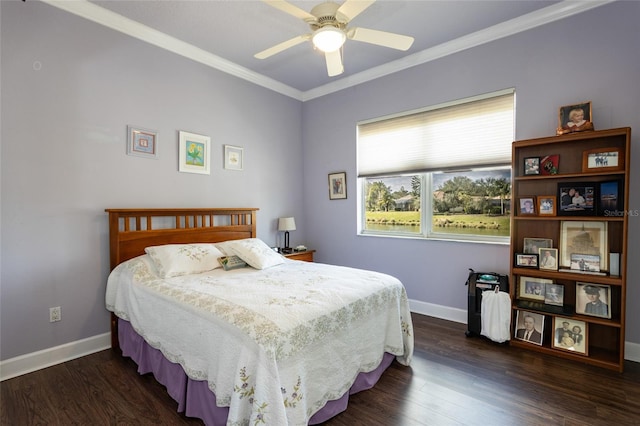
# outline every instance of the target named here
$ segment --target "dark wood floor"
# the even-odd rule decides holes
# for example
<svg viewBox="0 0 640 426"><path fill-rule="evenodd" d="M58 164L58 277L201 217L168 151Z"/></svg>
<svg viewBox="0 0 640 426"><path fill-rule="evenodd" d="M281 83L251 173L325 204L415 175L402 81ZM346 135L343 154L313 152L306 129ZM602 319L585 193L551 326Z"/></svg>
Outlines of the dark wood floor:
<svg viewBox="0 0 640 426"><path fill-rule="evenodd" d="M515 425L640 425L640 364L627 362L623 374L491 342L483 338L466 338L464 325L414 314L416 345L413 365L409 368L394 363L385 373L375 388L352 396L347 411L327 422L326 426L381 425L405 426L414 425L480 425L484 426ZM53 367L1 382L1 425L201 425L200 420L190 419L176 413L177 405L150 375L138 376L134 362L107 350Z"/></svg>

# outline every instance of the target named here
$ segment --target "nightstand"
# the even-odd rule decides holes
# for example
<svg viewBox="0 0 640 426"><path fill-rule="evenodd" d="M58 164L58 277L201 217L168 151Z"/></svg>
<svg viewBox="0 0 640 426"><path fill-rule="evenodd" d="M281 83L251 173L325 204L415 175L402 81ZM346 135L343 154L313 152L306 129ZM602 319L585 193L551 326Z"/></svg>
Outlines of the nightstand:
<svg viewBox="0 0 640 426"><path fill-rule="evenodd" d="M317 250L307 250L305 251L299 252L295 252L288 254L284 254L284 256L290 259L295 260L305 261L309 262L313 262L314 252Z"/></svg>

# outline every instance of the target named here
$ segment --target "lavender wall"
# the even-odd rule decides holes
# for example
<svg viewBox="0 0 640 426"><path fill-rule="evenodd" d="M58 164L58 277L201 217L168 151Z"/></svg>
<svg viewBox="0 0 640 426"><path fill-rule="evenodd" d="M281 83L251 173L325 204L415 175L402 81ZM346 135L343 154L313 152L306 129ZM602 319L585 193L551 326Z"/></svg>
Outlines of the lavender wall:
<svg viewBox="0 0 640 426"><path fill-rule="evenodd" d="M379 270L399 277L406 286L410 298L417 301L466 310L466 289L464 285L467 269L507 272L510 264L508 246L356 236L356 125L357 121L512 87L517 88L516 139L524 139L553 135L559 106L589 100L593 102L594 123L597 129L632 126L632 164L640 165L640 54L640 28L636 19L640 14L640 2L616 2L576 16L463 52L305 103L303 107L303 125L306 217L309 224L308 238L317 250L318 261ZM640 343L640 263L630 262L628 269L627 341ZM330 201L326 195L327 173L346 170L348 181L348 200ZM634 260L640 251L640 217L630 217L629 257ZM640 172L631 170L630 207L640 211Z"/></svg>
<svg viewBox="0 0 640 426"><path fill-rule="evenodd" d="M507 272L510 252L506 246L356 236L355 125L356 121L514 86L517 92L517 139L553 135L558 106L592 99L596 128L633 127L632 164L640 164L640 86L639 29L635 18L640 14L640 2L619 2L564 20L303 104L37 2L4 2L0 2L1 36L1 249L0 356L2 360L108 332L108 314L104 307L104 291L108 268L106 207L223 206L259 206L258 235L266 241L276 243L276 217L294 214L298 227L291 240L316 248L318 261L374 269L399 276L414 301L466 310L466 268ZM177 173L177 130L211 135L213 152L211 176ZM159 130L160 159L154 161L125 155L127 123ZM640 343L640 264L629 265L627 341ZM222 170L222 144L245 147L245 171L238 172ZM348 200L328 201L327 172L347 171ZM629 251L632 258L640 251L640 217L631 217ZM640 175L632 170L631 209L640 209ZM47 308L62 305L62 322L49 324Z"/></svg>
<svg viewBox="0 0 640 426"><path fill-rule="evenodd" d="M2 58L1 255L1 360L109 332L108 313L104 306L104 291L109 268L106 208L135 207L258 207L258 236L275 246L277 216L295 216L299 229L292 237L292 243L304 239L305 220L302 208L302 180L290 176L302 176L301 103L61 11L40 2L1 2ZM177 141L179 129L210 136L212 144L211 175L178 173ZM126 156L126 127L129 123L159 131L159 160ZM244 146L244 172L222 169L223 144ZM49 323L49 307L62 306L62 322Z"/></svg>

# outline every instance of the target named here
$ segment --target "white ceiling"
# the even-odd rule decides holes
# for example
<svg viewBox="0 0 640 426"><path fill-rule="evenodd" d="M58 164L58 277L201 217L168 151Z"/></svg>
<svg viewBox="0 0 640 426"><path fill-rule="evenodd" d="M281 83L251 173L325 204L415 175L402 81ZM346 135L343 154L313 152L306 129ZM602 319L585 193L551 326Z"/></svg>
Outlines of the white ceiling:
<svg viewBox="0 0 640 426"><path fill-rule="evenodd" d="M355 18L350 25L392 32L412 36L415 40L411 48L405 52L350 40L344 46L344 74L328 78L323 55L306 42L266 59L254 59L254 54L281 42L310 31L307 23L257 0L137 0L133 1L113 0L72 1L42 0L50 4L218 69L233 74L297 99L307 100L431 60L582 12L607 3L612 0L587 1L499 0L409 0L379 0ZM290 2L306 11L322 1L296 1Z"/></svg>

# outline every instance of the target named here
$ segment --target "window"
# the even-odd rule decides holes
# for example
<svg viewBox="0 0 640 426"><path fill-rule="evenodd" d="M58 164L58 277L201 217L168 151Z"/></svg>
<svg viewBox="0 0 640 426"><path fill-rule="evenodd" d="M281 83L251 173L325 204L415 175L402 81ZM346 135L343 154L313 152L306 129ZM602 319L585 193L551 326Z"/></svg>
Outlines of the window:
<svg viewBox="0 0 640 426"><path fill-rule="evenodd" d="M358 123L358 158L360 233L367 234L507 242L509 235L511 145L514 139L514 90L507 90L409 113Z"/></svg>

